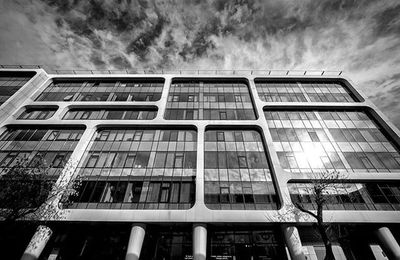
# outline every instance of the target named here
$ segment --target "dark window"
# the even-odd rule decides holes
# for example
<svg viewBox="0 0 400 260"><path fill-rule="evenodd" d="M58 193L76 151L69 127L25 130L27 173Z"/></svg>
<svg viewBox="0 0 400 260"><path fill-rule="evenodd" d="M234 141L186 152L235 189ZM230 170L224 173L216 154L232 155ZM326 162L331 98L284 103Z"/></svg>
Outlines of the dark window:
<svg viewBox="0 0 400 260"><path fill-rule="evenodd" d="M170 183L163 183L161 187L161 190L159 202L162 203L167 203L169 202L170 192Z"/></svg>

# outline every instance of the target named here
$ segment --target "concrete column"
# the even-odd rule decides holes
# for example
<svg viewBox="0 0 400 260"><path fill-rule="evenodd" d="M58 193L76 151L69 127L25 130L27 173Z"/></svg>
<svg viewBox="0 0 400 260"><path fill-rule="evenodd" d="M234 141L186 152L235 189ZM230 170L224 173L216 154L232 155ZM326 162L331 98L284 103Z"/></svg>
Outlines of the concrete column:
<svg viewBox="0 0 400 260"><path fill-rule="evenodd" d="M204 224L194 224L193 227L193 259L196 260L204 260L206 259L207 239L207 232L206 225Z"/></svg>
<svg viewBox="0 0 400 260"><path fill-rule="evenodd" d="M297 228L293 226L288 226L290 227L284 227L283 230L285 240L292 260L305 260L307 259L304 253L302 245L299 234Z"/></svg>
<svg viewBox="0 0 400 260"><path fill-rule="evenodd" d="M49 227L45 226L39 226L36 231L21 258L21 260L34 260L38 259L46 245L52 234L52 230Z"/></svg>
<svg viewBox="0 0 400 260"><path fill-rule="evenodd" d="M400 247L398 243L392 234L389 228L385 227L378 228L375 232L384 251L389 257L389 259L398 260L400 260Z"/></svg>
<svg viewBox="0 0 400 260"><path fill-rule="evenodd" d="M126 257L125 259L128 260L138 260L140 256L141 251L145 235L145 225L143 224L134 224L132 227L128 245Z"/></svg>

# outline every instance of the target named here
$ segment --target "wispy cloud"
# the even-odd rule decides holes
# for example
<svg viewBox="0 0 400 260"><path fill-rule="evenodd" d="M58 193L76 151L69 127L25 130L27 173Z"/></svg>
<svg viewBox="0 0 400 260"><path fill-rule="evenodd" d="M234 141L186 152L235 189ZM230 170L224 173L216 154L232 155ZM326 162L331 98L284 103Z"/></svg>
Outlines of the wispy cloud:
<svg viewBox="0 0 400 260"><path fill-rule="evenodd" d="M250 1L133 1L125 0L55 1L4 0L0 5L0 62L16 64L40 64L62 68L116 68L174 69L178 68L207 69L215 68L222 69L315 69L344 70L356 83L396 124L400 127L400 105L397 101L400 97L400 3L396 0L373 1L367 0Z"/></svg>

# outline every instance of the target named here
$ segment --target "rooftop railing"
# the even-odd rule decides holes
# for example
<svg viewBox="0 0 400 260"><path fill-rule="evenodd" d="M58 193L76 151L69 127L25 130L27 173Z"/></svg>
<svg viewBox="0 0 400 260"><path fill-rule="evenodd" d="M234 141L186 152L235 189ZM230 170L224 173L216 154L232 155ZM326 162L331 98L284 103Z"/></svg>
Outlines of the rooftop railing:
<svg viewBox="0 0 400 260"><path fill-rule="evenodd" d="M279 76L339 76L343 74L343 71L325 70L256 70L187 70L183 69L179 70L155 70L137 69L115 70L95 70L73 69L50 69L45 66L39 65L0 65L0 68L9 69L43 69L50 74L73 74L77 75L90 74L168 74L191 75L211 75L209 74L218 75L256 75Z"/></svg>

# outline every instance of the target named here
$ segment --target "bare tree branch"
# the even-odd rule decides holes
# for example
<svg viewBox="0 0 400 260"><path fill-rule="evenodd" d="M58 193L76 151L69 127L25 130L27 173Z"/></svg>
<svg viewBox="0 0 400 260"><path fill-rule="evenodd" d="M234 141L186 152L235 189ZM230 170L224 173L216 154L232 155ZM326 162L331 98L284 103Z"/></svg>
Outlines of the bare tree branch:
<svg viewBox="0 0 400 260"><path fill-rule="evenodd" d="M329 196L332 192L332 190L334 194L336 190L339 183L346 177L336 171L330 172L325 172L315 173L314 177L311 179L311 183L300 188L305 191L305 196L309 199L306 199L307 203L312 203L316 209L316 213L315 213L308 209L300 202L294 202L294 203L298 210L311 216L317 220L315 224L318 231L323 242L325 246L326 251L325 260L334 260L335 258L333 253L331 239L329 234L332 230L330 223L324 223L323 215L324 211L324 207L329 203ZM300 201L304 200L300 196Z"/></svg>
<svg viewBox="0 0 400 260"><path fill-rule="evenodd" d="M318 216L309 210L305 209L300 203L295 203L296 207L301 211L305 213L310 215L316 219L318 219Z"/></svg>

